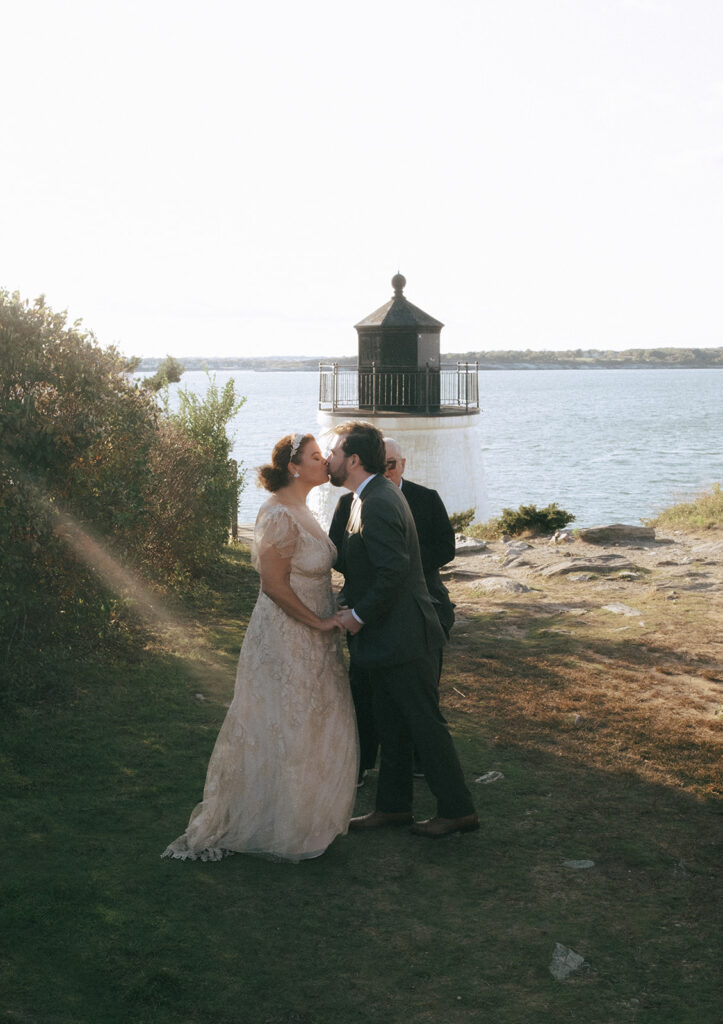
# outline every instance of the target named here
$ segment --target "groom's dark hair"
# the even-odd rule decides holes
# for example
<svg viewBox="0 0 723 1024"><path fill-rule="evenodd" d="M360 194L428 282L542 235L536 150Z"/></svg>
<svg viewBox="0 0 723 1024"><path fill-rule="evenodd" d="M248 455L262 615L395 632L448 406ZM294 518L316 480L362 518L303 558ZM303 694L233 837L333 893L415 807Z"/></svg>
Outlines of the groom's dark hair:
<svg viewBox="0 0 723 1024"><path fill-rule="evenodd" d="M334 429L334 433L343 436L342 449L347 456L356 454L365 470L370 473L383 474L385 470L386 456L383 435L373 424L365 421L349 421L338 425Z"/></svg>

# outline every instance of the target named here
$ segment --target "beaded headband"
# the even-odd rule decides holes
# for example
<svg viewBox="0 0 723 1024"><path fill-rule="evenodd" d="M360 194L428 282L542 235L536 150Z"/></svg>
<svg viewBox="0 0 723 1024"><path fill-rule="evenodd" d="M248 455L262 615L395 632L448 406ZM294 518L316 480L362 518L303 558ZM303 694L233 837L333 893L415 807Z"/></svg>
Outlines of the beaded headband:
<svg viewBox="0 0 723 1024"><path fill-rule="evenodd" d="M303 437L303 435L296 433L293 438L291 446L290 455L290 462L298 451Z"/></svg>

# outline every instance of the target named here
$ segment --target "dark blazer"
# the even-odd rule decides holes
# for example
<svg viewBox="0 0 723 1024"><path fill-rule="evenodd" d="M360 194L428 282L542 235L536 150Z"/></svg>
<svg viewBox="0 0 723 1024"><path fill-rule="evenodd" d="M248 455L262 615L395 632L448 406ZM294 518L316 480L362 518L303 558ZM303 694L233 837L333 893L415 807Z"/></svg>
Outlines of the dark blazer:
<svg viewBox="0 0 723 1024"><path fill-rule="evenodd" d="M346 577L342 593L348 607L353 608L365 625L358 634L349 637L350 654L358 665L368 666L401 664L437 652L446 641L425 583L415 524L409 506L397 486L380 475L372 478L362 492L360 505L352 506L352 494L341 497L334 515L329 535L339 551L335 568ZM352 508L341 530L344 513L343 503Z"/></svg>
<svg viewBox="0 0 723 1024"><path fill-rule="evenodd" d="M439 575L439 569L453 560L455 556L455 537L445 507L439 494L434 490L403 479L401 490L411 510L417 532L423 571L427 587L441 625L448 631L454 622L454 606ZM329 531L330 538L340 551L351 508L353 493L342 495L337 504Z"/></svg>
<svg viewBox="0 0 723 1024"><path fill-rule="evenodd" d="M445 506L438 492L402 478L401 490L409 505L416 525L424 574L428 589L442 626L448 630L454 622L454 607L448 592L439 575L439 569L455 559L455 536Z"/></svg>

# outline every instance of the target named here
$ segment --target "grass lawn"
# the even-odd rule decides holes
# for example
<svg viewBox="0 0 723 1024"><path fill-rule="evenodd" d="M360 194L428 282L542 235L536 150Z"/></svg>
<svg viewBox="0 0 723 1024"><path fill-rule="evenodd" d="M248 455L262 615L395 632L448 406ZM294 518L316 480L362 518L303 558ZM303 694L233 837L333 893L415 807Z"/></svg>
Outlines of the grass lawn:
<svg viewBox="0 0 723 1024"><path fill-rule="evenodd" d="M712 1024L720 1018L720 902L715 898L720 849L712 749L688 733L653 728L624 688L632 654L620 671L620 728L599 712L588 729L575 726L576 687L616 653L598 643L593 653L537 626L526 640L491 640L490 620L470 615L446 655L445 707L483 823L480 832L433 842L399 830L339 838L321 859L290 866L238 855L210 864L161 860L163 847L181 832L202 790L208 757L231 694L236 656L256 592L256 578L242 549L229 553L227 573L134 659L80 666L72 693L49 704L6 714L0 729L3 812L0 917L2 928L0 1021L20 1024L455 1024L474 1020L494 1024ZM586 964L564 981L555 981L548 968L558 941L583 956ZM416 783L418 816L433 814L433 803L423 780ZM373 806L373 784L359 791L358 813ZM488 785L473 781L492 768L505 777ZM567 859L595 861L588 870L565 867Z"/></svg>

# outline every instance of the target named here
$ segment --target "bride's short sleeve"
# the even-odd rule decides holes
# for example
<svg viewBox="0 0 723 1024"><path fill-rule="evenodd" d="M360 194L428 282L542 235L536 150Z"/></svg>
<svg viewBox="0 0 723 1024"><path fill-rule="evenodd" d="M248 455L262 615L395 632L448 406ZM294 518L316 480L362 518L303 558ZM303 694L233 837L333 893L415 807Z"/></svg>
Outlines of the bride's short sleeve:
<svg viewBox="0 0 723 1024"><path fill-rule="evenodd" d="M284 558L290 558L296 547L299 535L298 526L289 510L282 505L278 504L266 509L262 508L258 515L255 526L252 562L255 568L259 570L260 558L271 546Z"/></svg>

